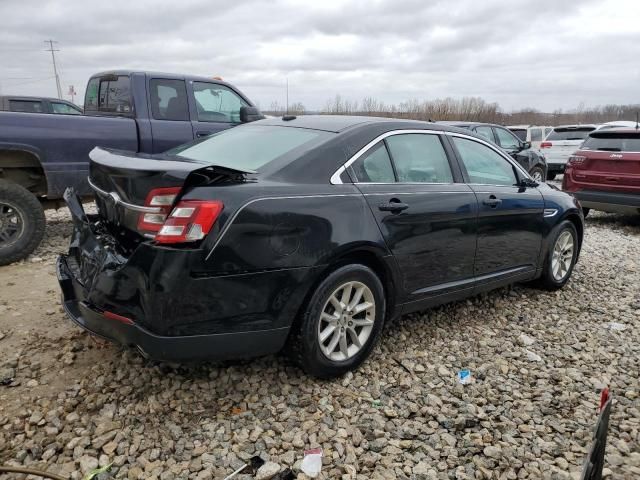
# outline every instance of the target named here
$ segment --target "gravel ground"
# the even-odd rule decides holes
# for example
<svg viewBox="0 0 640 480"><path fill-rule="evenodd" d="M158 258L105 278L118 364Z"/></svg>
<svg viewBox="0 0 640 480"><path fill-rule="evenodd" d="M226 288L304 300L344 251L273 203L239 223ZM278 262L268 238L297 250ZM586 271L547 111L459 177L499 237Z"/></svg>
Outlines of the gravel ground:
<svg viewBox="0 0 640 480"><path fill-rule="evenodd" d="M146 362L136 354L96 340L70 324L61 311L53 268L54 255L65 249L70 225L66 212L49 212L48 237L32 258L0 270L0 356L0 464L36 466L76 479L96 466L112 463L111 475L120 479L222 479L254 454L298 473L304 449L322 447L324 454L321 479L457 479L578 478L595 422L599 391L608 384L614 396L605 471L610 478L640 478L640 218L601 214L589 216L582 257L567 288L550 294L522 285L406 317L388 327L381 343L360 370L330 383L306 377L282 356L226 365L179 366ZM464 368L472 371L472 384L460 385L455 375ZM611 321L622 325L623 330L611 329Z"/></svg>

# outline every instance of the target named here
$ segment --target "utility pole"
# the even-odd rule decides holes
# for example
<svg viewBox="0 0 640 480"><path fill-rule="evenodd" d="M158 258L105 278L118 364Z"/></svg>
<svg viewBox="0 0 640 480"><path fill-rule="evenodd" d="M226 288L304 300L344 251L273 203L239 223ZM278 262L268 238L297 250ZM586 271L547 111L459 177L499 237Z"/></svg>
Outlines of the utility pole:
<svg viewBox="0 0 640 480"><path fill-rule="evenodd" d="M286 114L288 114L289 96L289 92L288 77L286 77Z"/></svg>
<svg viewBox="0 0 640 480"><path fill-rule="evenodd" d="M55 57L55 52L60 50L55 48L54 50L53 45L59 43L56 41L48 40L43 42L49 45L50 48L44 51L50 51L52 56L53 66L56 83L58 98L62 100L62 93L59 76L57 70L56 62Z"/></svg>

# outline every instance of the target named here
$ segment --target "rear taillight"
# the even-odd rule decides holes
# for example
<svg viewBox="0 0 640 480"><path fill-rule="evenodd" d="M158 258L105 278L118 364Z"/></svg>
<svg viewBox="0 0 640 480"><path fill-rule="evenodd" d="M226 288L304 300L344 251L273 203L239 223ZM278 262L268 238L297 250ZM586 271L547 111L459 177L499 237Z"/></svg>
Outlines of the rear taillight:
<svg viewBox="0 0 640 480"><path fill-rule="evenodd" d="M588 157L577 155L574 155L570 156L567 162L568 164L573 166L576 165L581 165L587 158Z"/></svg>
<svg viewBox="0 0 640 480"><path fill-rule="evenodd" d="M547 142L545 141L540 144L540 148L551 148L552 146L552 142Z"/></svg>
<svg viewBox="0 0 640 480"><path fill-rule="evenodd" d="M190 242L201 240L208 234L224 207L223 203L220 201L183 200L173 209L156 235L155 240L161 244L172 244Z"/></svg>
<svg viewBox="0 0 640 480"><path fill-rule="evenodd" d="M147 195L145 202L145 207L154 207L159 210L154 213L141 213L138 222L138 230L142 233L150 233L155 234L161 229L181 188L180 187L153 188Z"/></svg>

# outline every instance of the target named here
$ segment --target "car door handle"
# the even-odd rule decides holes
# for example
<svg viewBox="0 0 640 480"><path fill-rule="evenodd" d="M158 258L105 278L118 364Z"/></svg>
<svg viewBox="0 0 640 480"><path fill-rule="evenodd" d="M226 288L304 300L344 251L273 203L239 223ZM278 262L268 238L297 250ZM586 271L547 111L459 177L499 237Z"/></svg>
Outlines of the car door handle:
<svg viewBox="0 0 640 480"><path fill-rule="evenodd" d="M199 138L208 136L212 134L212 132L196 132L196 137Z"/></svg>
<svg viewBox="0 0 640 480"><path fill-rule="evenodd" d="M502 200L497 198L493 195L492 195L487 199L483 200L483 204L492 207L490 208L495 208L502 203Z"/></svg>
<svg viewBox="0 0 640 480"><path fill-rule="evenodd" d="M377 208L381 211L388 211L393 213L397 213L401 211L405 210L410 207L408 204L397 201L391 200L392 201L380 203Z"/></svg>

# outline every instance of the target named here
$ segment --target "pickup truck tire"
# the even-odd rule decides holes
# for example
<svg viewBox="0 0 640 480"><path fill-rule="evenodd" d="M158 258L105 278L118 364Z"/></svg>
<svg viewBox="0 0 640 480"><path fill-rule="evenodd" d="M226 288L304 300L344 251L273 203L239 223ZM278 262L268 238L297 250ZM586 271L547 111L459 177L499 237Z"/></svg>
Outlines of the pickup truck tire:
<svg viewBox="0 0 640 480"><path fill-rule="evenodd" d="M40 243L44 235L46 222L43 208L39 201L31 192L19 185L5 180L0 180L0 265L7 265L27 257Z"/></svg>

